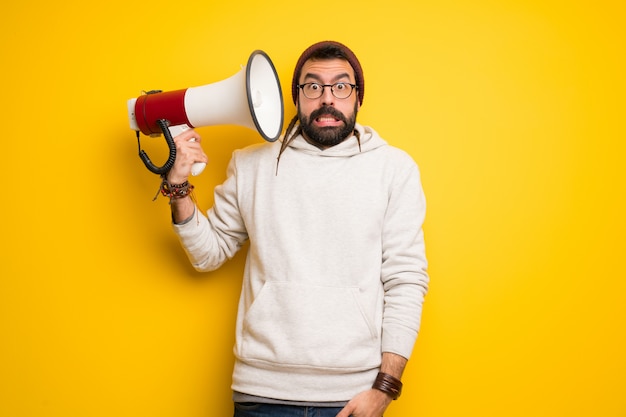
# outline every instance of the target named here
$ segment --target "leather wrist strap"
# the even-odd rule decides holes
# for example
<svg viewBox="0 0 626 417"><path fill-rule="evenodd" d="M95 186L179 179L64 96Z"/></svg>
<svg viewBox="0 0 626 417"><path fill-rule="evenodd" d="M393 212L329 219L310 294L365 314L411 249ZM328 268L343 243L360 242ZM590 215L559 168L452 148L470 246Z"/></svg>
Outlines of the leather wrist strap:
<svg viewBox="0 0 626 417"><path fill-rule="evenodd" d="M400 397L403 385L401 381L391 375L381 372L379 372L373 385L372 388L383 392L391 396L395 400Z"/></svg>

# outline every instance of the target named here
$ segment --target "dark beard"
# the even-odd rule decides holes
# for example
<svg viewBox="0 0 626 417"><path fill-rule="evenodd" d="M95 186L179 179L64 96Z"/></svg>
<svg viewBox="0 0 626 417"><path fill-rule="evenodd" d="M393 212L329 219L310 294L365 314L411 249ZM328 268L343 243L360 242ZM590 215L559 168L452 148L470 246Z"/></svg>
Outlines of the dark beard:
<svg viewBox="0 0 626 417"><path fill-rule="evenodd" d="M357 108L357 103L355 103L354 111L352 116L349 120L340 112L333 107L329 106L325 106L312 112L309 118L300 113L298 109L298 115L303 133L306 138L315 145L319 147L331 147L336 145L353 135L356 120ZM326 114L334 117L343 122L343 126L331 127L324 127L320 128L313 125L312 121L318 117Z"/></svg>

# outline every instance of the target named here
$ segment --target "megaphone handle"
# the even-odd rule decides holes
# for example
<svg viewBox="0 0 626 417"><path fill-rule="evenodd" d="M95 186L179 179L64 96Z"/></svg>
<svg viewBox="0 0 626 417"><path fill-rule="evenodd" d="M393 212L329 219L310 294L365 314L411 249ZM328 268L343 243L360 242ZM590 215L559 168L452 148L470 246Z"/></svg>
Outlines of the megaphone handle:
<svg viewBox="0 0 626 417"><path fill-rule="evenodd" d="M168 129L173 137L177 136L190 128L184 123L183 125L170 126ZM192 176L196 176L200 174L206 168L206 163L201 162L197 162L192 165L191 172ZM196 141L193 137L190 141Z"/></svg>

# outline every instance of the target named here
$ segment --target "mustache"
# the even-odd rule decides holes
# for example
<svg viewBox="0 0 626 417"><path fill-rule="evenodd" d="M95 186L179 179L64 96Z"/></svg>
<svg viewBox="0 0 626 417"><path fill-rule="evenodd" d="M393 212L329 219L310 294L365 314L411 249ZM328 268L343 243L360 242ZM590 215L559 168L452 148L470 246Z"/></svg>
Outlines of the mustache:
<svg viewBox="0 0 626 417"><path fill-rule="evenodd" d="M343 114L335 108L331 106L324 106L312 112L310 116L309 120L313 120L323 115L329 115L334 117L346 123L347 123L347 120Z"/></svg>

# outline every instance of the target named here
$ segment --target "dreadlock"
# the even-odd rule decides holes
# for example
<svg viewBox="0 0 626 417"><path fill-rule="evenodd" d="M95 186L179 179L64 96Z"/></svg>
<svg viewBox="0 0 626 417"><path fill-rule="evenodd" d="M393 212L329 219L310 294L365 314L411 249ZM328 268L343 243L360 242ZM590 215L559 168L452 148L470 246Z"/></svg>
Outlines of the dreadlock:
<svg viewBox="0 0 626 417"><path fill-rule="evenodd" d="M288 136L289 134L294 128L298 120L298 115L295 115L290 122L285 132L285 136L281 145L279 153L277 157L276 170L276 176L278 173L278 167L282 154L286 149L291 142L301 133L301 127L300 125L292 132L290 136Z"/></svg>

